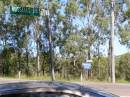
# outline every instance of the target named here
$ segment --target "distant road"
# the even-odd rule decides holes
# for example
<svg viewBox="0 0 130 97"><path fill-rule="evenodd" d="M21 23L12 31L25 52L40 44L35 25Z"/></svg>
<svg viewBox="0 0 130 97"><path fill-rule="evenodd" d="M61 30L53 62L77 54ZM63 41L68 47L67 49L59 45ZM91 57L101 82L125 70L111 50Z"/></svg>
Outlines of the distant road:
<svg viewBox="0 0 130 97"><path fill-rule="evenodd" d="M21 82L26 81L24 80L17 80L9 79L11 80L7 79L8 80L0 78L0 84L8 83Z"/></svg>
<svg viewBox="0 0 130 97"><path fill-rule="evenodd" d="M88 82L90 83L84 82L82 83L77 83L87 87L89 87L93 89L103 90L104 91L112 93L121 97L130 97L130 84L122 84L118 83L114 84L108 83L92 83ZM28 81L26 80L9 80L3 79L5 80L1 79L0 80L0 84L8 83L21 82Z"/></svg>
<svg viewBox="0 0 130 97"><path fill-rule="evenodd" d="M82 85L92 88L98 89L112 93L121 97L130 97L130 84L126 84L118 83L114 84L108 83L82 83Z"/></svg>

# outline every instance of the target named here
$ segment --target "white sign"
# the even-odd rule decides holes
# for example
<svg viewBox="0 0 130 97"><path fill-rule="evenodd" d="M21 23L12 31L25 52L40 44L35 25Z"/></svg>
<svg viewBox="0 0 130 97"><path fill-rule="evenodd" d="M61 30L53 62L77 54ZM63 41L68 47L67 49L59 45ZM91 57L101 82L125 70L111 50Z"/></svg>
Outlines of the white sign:
<svg viewBox="0 0 130 97"><path fill-rule="evenodd" d="M92 60L86 60L86 62L84 63L82 63L82 67L86 70L90 70L92 67Z"/></svg>
<svg viewBox="0 0 130 97"><path fill-rule="evenodd" d="M82 63L82 67L86 70L90 70L92 68L92 64L90 63Z"/></svg>

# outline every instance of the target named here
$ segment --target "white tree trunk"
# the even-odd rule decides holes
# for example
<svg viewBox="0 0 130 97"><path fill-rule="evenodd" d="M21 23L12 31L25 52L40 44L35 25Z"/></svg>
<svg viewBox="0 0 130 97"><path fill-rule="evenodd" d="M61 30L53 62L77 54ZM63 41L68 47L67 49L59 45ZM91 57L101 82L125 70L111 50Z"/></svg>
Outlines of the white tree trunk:
<svg viewBox="0 0 130 97"><path fill-rule="evenodd" d="M112 6L111 10L112 8L111 13L111 23L112 21L111 28L111 64L112 66L111 65L112 69L112 83L115 83L115 62L114 49L114 23L115 19L114 14L114 2L116 1L112 0L111 1L111 8Z"/></svg>

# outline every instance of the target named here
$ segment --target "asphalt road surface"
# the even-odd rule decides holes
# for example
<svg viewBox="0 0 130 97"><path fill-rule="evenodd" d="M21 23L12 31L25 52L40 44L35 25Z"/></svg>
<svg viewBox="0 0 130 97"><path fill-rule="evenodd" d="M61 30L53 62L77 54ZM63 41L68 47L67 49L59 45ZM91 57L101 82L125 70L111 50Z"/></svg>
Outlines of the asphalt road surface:
<svg viewBox="0 0 130 97"><path fill-rule="evenodd" d="M101 90L112 93L113 94L117 95L121 97L130 97L130 84L123 84L115 83L117 84L105 83L89 83L86 82L82 83L78 83L81 84L84 86L89 87L93 89L97 89L103 91ZM0 79L0 84L8 83L21 82L25 81L26 80L20 81L22 80L4 80Z"/></svg>
<svg viewBox="0 0 130 97"><path fill-rule="evenodd" d="M122 84L118 83L114 84L108 83L82 83L82 85L93 88L105 91L112 93L121 97L130 97L130 84Z"/></svg>

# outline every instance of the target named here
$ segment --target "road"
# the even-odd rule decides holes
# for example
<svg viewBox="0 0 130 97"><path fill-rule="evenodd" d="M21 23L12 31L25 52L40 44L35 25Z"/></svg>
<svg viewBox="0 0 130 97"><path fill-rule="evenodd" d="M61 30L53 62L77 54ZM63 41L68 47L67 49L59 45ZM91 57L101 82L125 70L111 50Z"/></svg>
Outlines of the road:
<svg viewBox="0 0 130 97"><path fill-rule="evenodd" d="M118 83L114 84L108 83L82 83L82 85L86 86L91 88L98 89L112 93L121 97L130 97L130 84L124 84Z"/></svg>
<svg viewBox="0 0 130 97"><path fill-rule="evenodd" d="M84 86L89 87L93 89L101 90L102 92L102 90L108 92L112 93L121 97L130 97L130 84L124 84L118 83L114 84L108 83L92 83L88 82L90 83L85 82L83 83L79 83L77 84L82 84ZM24 80L4 80L0 79L0 84L8 83L19 82L26 81Z"/></svg>

